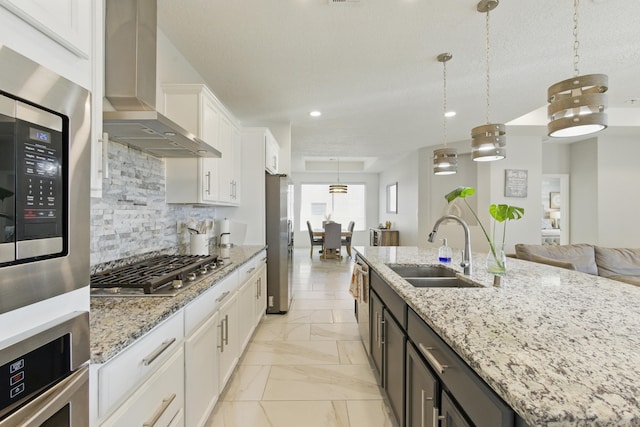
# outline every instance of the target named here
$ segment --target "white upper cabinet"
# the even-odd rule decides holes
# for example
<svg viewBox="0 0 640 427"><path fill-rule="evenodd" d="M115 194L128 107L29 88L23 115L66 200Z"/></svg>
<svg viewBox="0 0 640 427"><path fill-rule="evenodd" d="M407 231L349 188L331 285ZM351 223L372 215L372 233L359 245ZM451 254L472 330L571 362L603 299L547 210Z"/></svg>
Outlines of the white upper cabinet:
<svg viewBox="0 0 640 427"><path fill-rule="evenodd" d="M166 199L167 203L204 204L234 206L239 205L240 157L240 141L239 132L230 116L208 88L201 84L164 84L162 88L164 95L164 111L165 115L221 152L222 158L166 159L166 176L167 180Z"/></svg>
<svg viewBox="0 0 640 427"><path fill-rule="evenodd" d="M209 145L221 151L219 137L219 123L221 114L214 95L206 86L199 84L178 84L174 85L166 84L161 86L164 94L164 101L165 115L187 130L196 135Z"/></svg>
<svg viewBox="0 0 640 427"><path fill-rule="evenodd" d="M84 59L90 59L92 37L91 32L91 18L92 2L84 0L0 0L0 6L8 10L51 39L78 57Z"/></svg>
<svg viewBox="0 0 640 427"><path fill-rule="evenodd" d="M265 133L265 170L271 174L279 174L279 168L278 164L279 160L279 146L276 140L268 129Z"/></svg>

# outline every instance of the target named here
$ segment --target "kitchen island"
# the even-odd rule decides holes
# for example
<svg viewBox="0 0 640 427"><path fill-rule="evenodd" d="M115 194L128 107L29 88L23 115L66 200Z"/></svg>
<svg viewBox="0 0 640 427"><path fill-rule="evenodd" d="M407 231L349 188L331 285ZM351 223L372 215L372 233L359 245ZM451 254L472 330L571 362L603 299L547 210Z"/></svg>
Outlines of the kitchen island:
<svg viewBox="0 0 640 427"><path fill-rule="evenodd" d="M508 270L499 287L493 287L493 277L487 273L484 265L486 254L473 253L474 270L469 279L480 287L458 288L415 288L385 264L437 265L437 250L412 247L353 247L356 251L433 331L530 426L640 426L640 288L599 277L515 259L508 259ZM448 265L461 273L462 269L455 262Z"/></svg>

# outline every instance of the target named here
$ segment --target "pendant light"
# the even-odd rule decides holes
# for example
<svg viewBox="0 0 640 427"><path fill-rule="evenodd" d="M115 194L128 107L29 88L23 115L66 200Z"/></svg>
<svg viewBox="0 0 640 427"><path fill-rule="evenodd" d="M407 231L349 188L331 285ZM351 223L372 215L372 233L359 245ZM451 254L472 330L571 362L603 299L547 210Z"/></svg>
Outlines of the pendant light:
<svg viewBox="0 0 640 427"><path fill-rule="evenodd" d="M506 126L502 124L491 123L489 119L490 113L490 42L489 38L490 32L490 11L496 8L499 4L499 0L481 0L477 5L477 12L486 13L486 118L487 124L475 127L471 130L472 144L472 159L475 161L494 161L506 158Z"/></svg>
<svg viewBox="0 0 640 427"><path fill-rule="evenodd" d="M347 185L341 184L340 185L339 170L339 157L337 160L337 182L338 183L329 185L329 193L332 194L346 194L347 192Z"/></svg>
<svg viewBox="0 0 640 427"><path fill-rule="evenodd" d="M579 46L578 35L578 12L579 0L574 0L574 27L573 31L574 39L573 49L574 53L573 61L574 71L574 77L557 83L549 87L548 92L548 135L552 137L569 137L587 135L607 128L607 117L604 111L607 103L608 77L603 74L593 74L580 76L578 67L579 57L578 50Z"/></svg>
<svg viewBox="0 0 640 427"><path fill-rule="evenodd" d="M449 175L457 173L458 161L457 149L447 147L447 119L446 115L447 111L447 82L446 63L453 58L451 53L443 53L438 55L437 60L443 64L443 123L444 147L433 151L434 175Z"/></svg>

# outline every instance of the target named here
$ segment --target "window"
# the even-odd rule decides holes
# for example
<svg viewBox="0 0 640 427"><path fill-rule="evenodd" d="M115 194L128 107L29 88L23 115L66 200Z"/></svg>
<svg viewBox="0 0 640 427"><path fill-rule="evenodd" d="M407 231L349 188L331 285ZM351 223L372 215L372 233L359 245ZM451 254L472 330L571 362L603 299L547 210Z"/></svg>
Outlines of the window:
<svg viewBox="0 0 640 427"><path fill-rule="evenodd" d="M349 221L355 221L355 230L365 230L366 224L366 207L365 194L366 188L364 184L349 184L347 194L329 194L328 188L328 184L301 184L300 231L307 231L306 224L306 220L310 221L313 228L318 229L322 228L322 223L330 215L330 219L341 224L343 228L347 228Z"/></svg>

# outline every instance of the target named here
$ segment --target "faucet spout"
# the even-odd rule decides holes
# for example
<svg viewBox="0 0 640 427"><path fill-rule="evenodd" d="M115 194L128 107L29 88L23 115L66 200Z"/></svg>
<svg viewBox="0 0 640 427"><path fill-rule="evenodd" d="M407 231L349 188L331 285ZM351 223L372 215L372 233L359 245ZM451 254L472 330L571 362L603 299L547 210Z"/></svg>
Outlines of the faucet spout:
<svg viewBox="0 0 640 427"><path fill-rule="evenodd" d="M437 235L438 230L441 223L447 220L452 220L458 222L463 227L465 240L465 246L462 259L460 265L464 270L464 275L471 275L472 271L471 251L470 236L470 232L468 224L460 217L453 215L444 215L438 219L435 223L432 231L429 235L427 240L430 242L434 241Z"/></svg>

